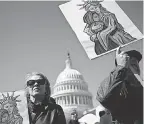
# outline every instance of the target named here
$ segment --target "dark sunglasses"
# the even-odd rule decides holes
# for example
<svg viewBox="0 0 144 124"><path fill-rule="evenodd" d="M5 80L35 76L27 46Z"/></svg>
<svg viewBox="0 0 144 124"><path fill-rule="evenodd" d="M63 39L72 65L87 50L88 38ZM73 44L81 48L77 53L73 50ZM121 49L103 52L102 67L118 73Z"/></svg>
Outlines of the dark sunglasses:
<svg viewBox="0 0 144 124"><path fill-rule="evenodd" d="M41 79L37 80L31 80L27 81L27 86L33 86L37 81L38 85L44 85L45 84L45 80L44 79Z"/></svg>

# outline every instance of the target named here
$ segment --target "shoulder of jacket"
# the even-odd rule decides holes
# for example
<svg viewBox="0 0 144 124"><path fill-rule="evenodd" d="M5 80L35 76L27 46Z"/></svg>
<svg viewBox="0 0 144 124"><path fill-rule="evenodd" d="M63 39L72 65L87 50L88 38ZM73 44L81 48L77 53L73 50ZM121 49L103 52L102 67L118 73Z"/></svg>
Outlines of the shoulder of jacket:
<svg viewBox="0 0 144 124"><path fill-rule="evenodd" d="M48 105L50 109L55 109L59 110L63 108L60 106L60 105L52 103L49 103Z"/></svg>
<svg viewBox="0 0 144 124"><path fill-rule="evenodd" d="M118 66L114 68L104 80L102 80L101 84L102 82L102 84L110 80L111 76L115 74L113 73L116 73L121 70L124 70L126 68L119 66Z"/></svg>
<svg viewBox="0 0 144 124"><path fill-rule="evenodd" d="M57 104L55 104L57 110L63 110L61 106Z"/></svg>
<svg viewBox="0 0 144 124"><path fill-rule="evenodd" d="M113 72L123 71L127 71L128 69L124 67L117 65L113 70L112 72L111 70L111 74L115 73Z"/></svg>

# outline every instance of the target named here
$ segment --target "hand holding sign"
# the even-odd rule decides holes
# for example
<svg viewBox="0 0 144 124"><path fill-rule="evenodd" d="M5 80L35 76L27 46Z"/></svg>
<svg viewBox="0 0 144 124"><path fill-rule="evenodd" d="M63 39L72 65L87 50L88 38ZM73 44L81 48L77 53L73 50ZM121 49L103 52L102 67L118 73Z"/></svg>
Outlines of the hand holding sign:
<svg viewBox="0 0 144 124"><path fill-rule="evenodd" d="M116 58L117 64L123 67L124 67L128 68L129 66L129 58L130 58L126 52L125 54L125 52L120 50L121 48L122 47L118 47L116 51ZM126 99L128 92L128 91L126 87L125 82L123 82L122 85L121 92L120 90L120 95L125 97Z"/></svg>
<svg viewBox="0 0 144 124"><path fill-rule="evenodd" d="M122 47L118 47L116 51L116 57L117 65L121 65L120 66L128 68L129 64L129 58L130 58L127 53L126 54L123 50L122 53L120 49Z"/></svg>

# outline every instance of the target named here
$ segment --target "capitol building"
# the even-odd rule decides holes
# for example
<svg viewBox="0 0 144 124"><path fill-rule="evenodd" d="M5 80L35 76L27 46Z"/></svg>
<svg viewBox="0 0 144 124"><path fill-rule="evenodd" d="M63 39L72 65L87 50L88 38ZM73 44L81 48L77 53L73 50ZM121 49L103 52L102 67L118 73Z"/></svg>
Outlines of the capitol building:
<svg viewBox="0 0 144 124"><path fill-rule="evenodd" d="M52 96L55 100L57 104L61 105L62 109L63 108L67 121L70 119L71 113L74 110L76 110L78 114L78 117L82 116L84 111L88 110L93 108L92 95L88 90L88 86L80 72L72 68L72 63L69 52L68 55L66 62L65 60L66 68L61 72L57 78L56 83L53 88L53 92Z"/></svg>

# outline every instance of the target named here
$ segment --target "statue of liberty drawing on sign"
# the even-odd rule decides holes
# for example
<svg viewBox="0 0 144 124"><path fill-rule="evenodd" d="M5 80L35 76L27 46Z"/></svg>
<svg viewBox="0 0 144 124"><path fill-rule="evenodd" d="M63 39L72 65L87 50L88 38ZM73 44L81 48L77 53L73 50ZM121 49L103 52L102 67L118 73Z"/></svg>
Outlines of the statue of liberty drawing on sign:
<svg viewBox="0 0 144 124"><path fill-rule="evenodd" d="M3 97L4 98L0 100L1 107L0 112L0 124L22 124L23 120L22 116L20 115L17 107L17 102L19 102L22 100L18 100L16 99L20 96L19 95L14 97L14 91L10 97L8 92L6 97L3 93L2 95Z"/></svg>
<svg viewBox="0 0 144 124"><path fill-rule="evenodd" d="M83 7L79 9L85 9L86 12L83 18L84 23L86 23L84 30L85 33L90 36L90 40L95 43L95 53L98 55L102 53L106 52L113 49L117 47L128 43L132 41L136 40L136 38L132 37L129 33L125 32L123 27L118 21L114 13L109 12L108 10L101 5L102 0L100 1L96 1L84 1L84 4L78 5Z"/></svg>

